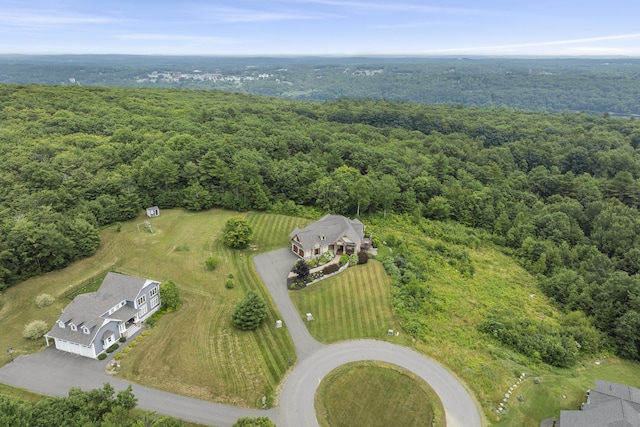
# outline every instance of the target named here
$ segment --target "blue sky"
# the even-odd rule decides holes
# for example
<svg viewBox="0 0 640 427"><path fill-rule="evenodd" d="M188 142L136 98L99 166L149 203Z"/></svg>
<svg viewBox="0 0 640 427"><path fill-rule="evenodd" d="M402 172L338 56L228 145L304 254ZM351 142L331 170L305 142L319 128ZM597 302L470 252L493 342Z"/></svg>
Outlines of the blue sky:
<svg viewBox="0 0 640 427"><path fill-rule="evenodd" d="M109 54L222 55L547 55L557 56L594 55L640 57L640 0L527 0L491 0L481 1L459 0L351 0L237 0L233 1L175 0L115 0L0 0L0 53L46 54L79 53Z"/></svg>

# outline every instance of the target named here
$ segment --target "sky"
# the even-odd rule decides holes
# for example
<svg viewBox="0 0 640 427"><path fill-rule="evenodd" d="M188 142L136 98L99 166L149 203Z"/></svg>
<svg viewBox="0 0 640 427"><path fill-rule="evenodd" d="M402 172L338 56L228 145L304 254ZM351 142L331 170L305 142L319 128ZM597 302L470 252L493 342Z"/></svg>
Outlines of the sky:
<svg viewBox="0 0 640 427"><path fill-rule="evenodd" d="M423 55L556 56L625 56L640 57L640 0L478 0L233 0L113 0L0 0L0 54L116 54L237 56L334 55L338 56L383 55Z"/></svg>

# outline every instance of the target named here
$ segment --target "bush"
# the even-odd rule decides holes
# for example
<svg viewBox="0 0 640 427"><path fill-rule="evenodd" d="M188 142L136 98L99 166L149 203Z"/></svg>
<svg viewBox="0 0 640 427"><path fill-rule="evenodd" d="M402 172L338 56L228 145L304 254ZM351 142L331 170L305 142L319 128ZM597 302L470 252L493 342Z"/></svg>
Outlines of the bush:
<svg viewBox="0 0 640 427"><path fill-rule="evenodd" d="M227 278L232 279L234 278L234 275L231 273L230 272L227 276Z"/></svg>
<svg viewBox="0 0 640 427"><path fill-rule="evenodd" d="M138 335L135 340L138 342L142 341L144 338L144 336L142 335Z"/></svg>
<svg viewBox="0 0 640 427"><path fill-rule="evenodd" d="M107 353L111 353L115 351L115 350L119 348L119 344L117 343L113 343L106 351Z"/></svg>
<svg viewBox="0 0 640 427"><path fill-rule="evenodd" d="M23 332L23 337L34 340L39 339L47 333L48 329L46 322L42 320L35 320L24 326Z"/></svg>
<svg viewBox="0 0 640 427"><path fill-rule="evenodd" d="M245 330L254 330L263 322L267 314L267 307L266 303L257 293L250 291L242 301L236 305L232 314L232 322L237 328Z"/></svg>
<svg viewBox="0 0 640 427"><path fill-rule="evenodd" d="M133 341L129 343L129 347L133 348L137 346L138 342L137 344L137 341Z"/></svg>
<svg viewBox="0 0 640 427"><path fill-rule="evenodd" d="M369 258L368 254L365 252L359 252L358 255L358 264L365 264L368 262Z"/></svg>
<svg viewBox="0 0 640 427"><path fill-rule="evenodd" d="M292 270L300 279L304 281L308 277L310 268L304 260L298 260L294 266Z"/></svg>
<svg viewBox="0 0 640 427"><path fill-rule="evenodd" d="M114 359L116 360L120 360L124 357L122 353L118 353L114 355Z"/></svg>
<svg viewBox="0 0 640 427"><path fill-rule="evenodd" d="M119 342L123 343L125 342L127 338L125 336L121 336L119 339Z"/></svg>
<svg viewBox="0 0 640 427"><path fill-rule="evenodd" d="M354 253L349 256L349 262L350 266L354 266L358 264L359 260L358 255Z"/></svg>
<svg viewBox="0 0 640 427"><path fill-rule="evenodd" d="M342 266L346 265L349 261L349 255L345 254L342 254L340 260L340 266Z"/></svg>
<svg viewBox="0 0 640 427"><path fill-rule="evenodd" d="M335 257L334 253L330 252L331 251L327 251L321 256L324 258L328 261L330 261L334 259Z"/></svg>
<svg viewBox="0 0 640 427"><path fill-rule="evenodd" d="M225 286L227 289L231 289L234 288L234 280L232 279L227 279L225 282Z"/></svg>
<svg viewBox="0 0 640 427"><path fill-rule="evenodd" d="M329 265L324 267L324 268L322 271L324 275L328 275L337 272L340 268L341 267L337 264L331 264Z"/></svg>
<svg viewBox="0 0 640 427"><path fill-rule="evenodd" d="M219 259L212 256L208 258L207 258L205 262L206 267L210 270L215 270L215 269L218 265L220 261Z"/></svg>
<svg viewBox="0 0 640 427"><path fill-rule="evenodd" d="M41 308L52 305L55 301L55 298L49 294L44 293L37 296L35 300L37 307Z"/></svg>
<svg viewBox="0 0 640 427"><path fill-rule="evenodd" d="M131 348L127 346L128 347L125 347L122 351L122 353L126 353L125 354L129 352L131 349ZM120 352L119 354L121 354Z"/></svg>
<svg viewBox="0 0 640 427"><path fill-rule="evenodd" d="M182 304L180 292L177 286L174 281L168 280L170 281L164 282L160 285L160 295L162 306L171 311L177 310Z"/></svg>
<svg viewBox="0 0 640 427"><path fill-rule="evenodd" d="M103 353L99 354L97 358L100 360L104 360L107 356L107 354L106 353Z"/></svg>

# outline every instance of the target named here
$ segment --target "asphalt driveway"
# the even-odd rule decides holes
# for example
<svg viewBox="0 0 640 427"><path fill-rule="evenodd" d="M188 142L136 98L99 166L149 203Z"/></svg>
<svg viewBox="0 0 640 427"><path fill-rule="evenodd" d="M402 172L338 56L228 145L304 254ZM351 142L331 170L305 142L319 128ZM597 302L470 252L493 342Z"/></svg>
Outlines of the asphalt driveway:
<svg viewBox="0 0 640 427"><path fill-rule="evenodd" d="M131 384L140 408L202 424L229 427L240 417L267 416L280 427L312 427L317 425L313 399L320 381L332 370L348 362L364 360L377 360L395 364L411 371L425 380L433 387L444 405L448 427L481 427L481 421L477 408L468 392L450 373L434 361L408 348L374 340L358 340L329 345L322 344L312 337L289 297L286 282L289 270L297 258L288 248L254 256L254 264L272 296L285 324L293 339L297 354L297 365L285 380L281 397L281 407L264 411L223 405L182 396L134 384L110 376L104 373L105 362L86 358L59 351L50 346L39 353L20 357L0 368L0 382L51 396L66 396L70 388L77 387L87 390L101 387L108 381L116 391L123 390Z"/></svg>

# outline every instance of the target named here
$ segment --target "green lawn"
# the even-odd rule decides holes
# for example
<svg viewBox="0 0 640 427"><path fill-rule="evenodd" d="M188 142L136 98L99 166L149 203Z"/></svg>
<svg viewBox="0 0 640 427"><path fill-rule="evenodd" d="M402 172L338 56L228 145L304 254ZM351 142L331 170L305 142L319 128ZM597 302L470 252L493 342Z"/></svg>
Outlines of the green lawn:
<svg viewBox="0 0 640 427"><path fill-rule="evenodd" d="M407 427L419 426L442 427L446 426L444 410L436 394L427 383L415 377L409 372L395 366L376 362L356 362L339 367L324 378L316 394L315 405L320 424L324 427L347 427L351 426L384 427L392 425Z"/></svg>
<svg viewBox="0 0 640 427"><path fill-rule="evenodd" d="M411 338L402 331L391 310L390 280L381 263L371 259L368 263L351 267L337 275L319 282L299 291L288 291L301 316L309 312L313 314L315 320L307 323L310 332L318 340L325 343L330 343L349 339L366 338L375 338L406 345L411 343ZM386 334L389 329L400 332L400 335L391 337Z"/></svg>
<svg viewBox="0 0 640 427"><path fill-rule="evenodd" d="M143 216L123 224L120 233L110 226L101 232L102 245L96 254L65 269L34 278L10 288L3 295L5 303L0 312L0 321L7 326L0 335L1 348L14 347L16 357L43 348L44 340L33 342L21 337L23 325L33 319L42 319L52 325L63 307L70 302L63 295L93 278L111 270L162 281L175 280L182 292L185 305L178 311L164 316L149 335L124 357L120 375L129 380L153 387L207 400L253 407L263 394L271 395L296 357L293 344L286 330L271 327L277 318L275 307L254 269L252 259L254 254L288 245L288 232L295 227L306 224L308 220L269 214L243 214L255 230L253 241L257 250L234 251L222 246L221 235L226 220L237 213L221 210L194 213L182 210L163 210L161 217L150 219L155 232L138 231L137 224L148 219ZM269 303L269 313L265 324L255 332L237 331L230 323L231 310L249 288L258 291ZM43 291L57 297L55 305L39 310L32 301ZM215 271L207 270L203 261L212 254L222 260ZM230 290L223 286L228 273L234 274L235 288Z"/></svg>

